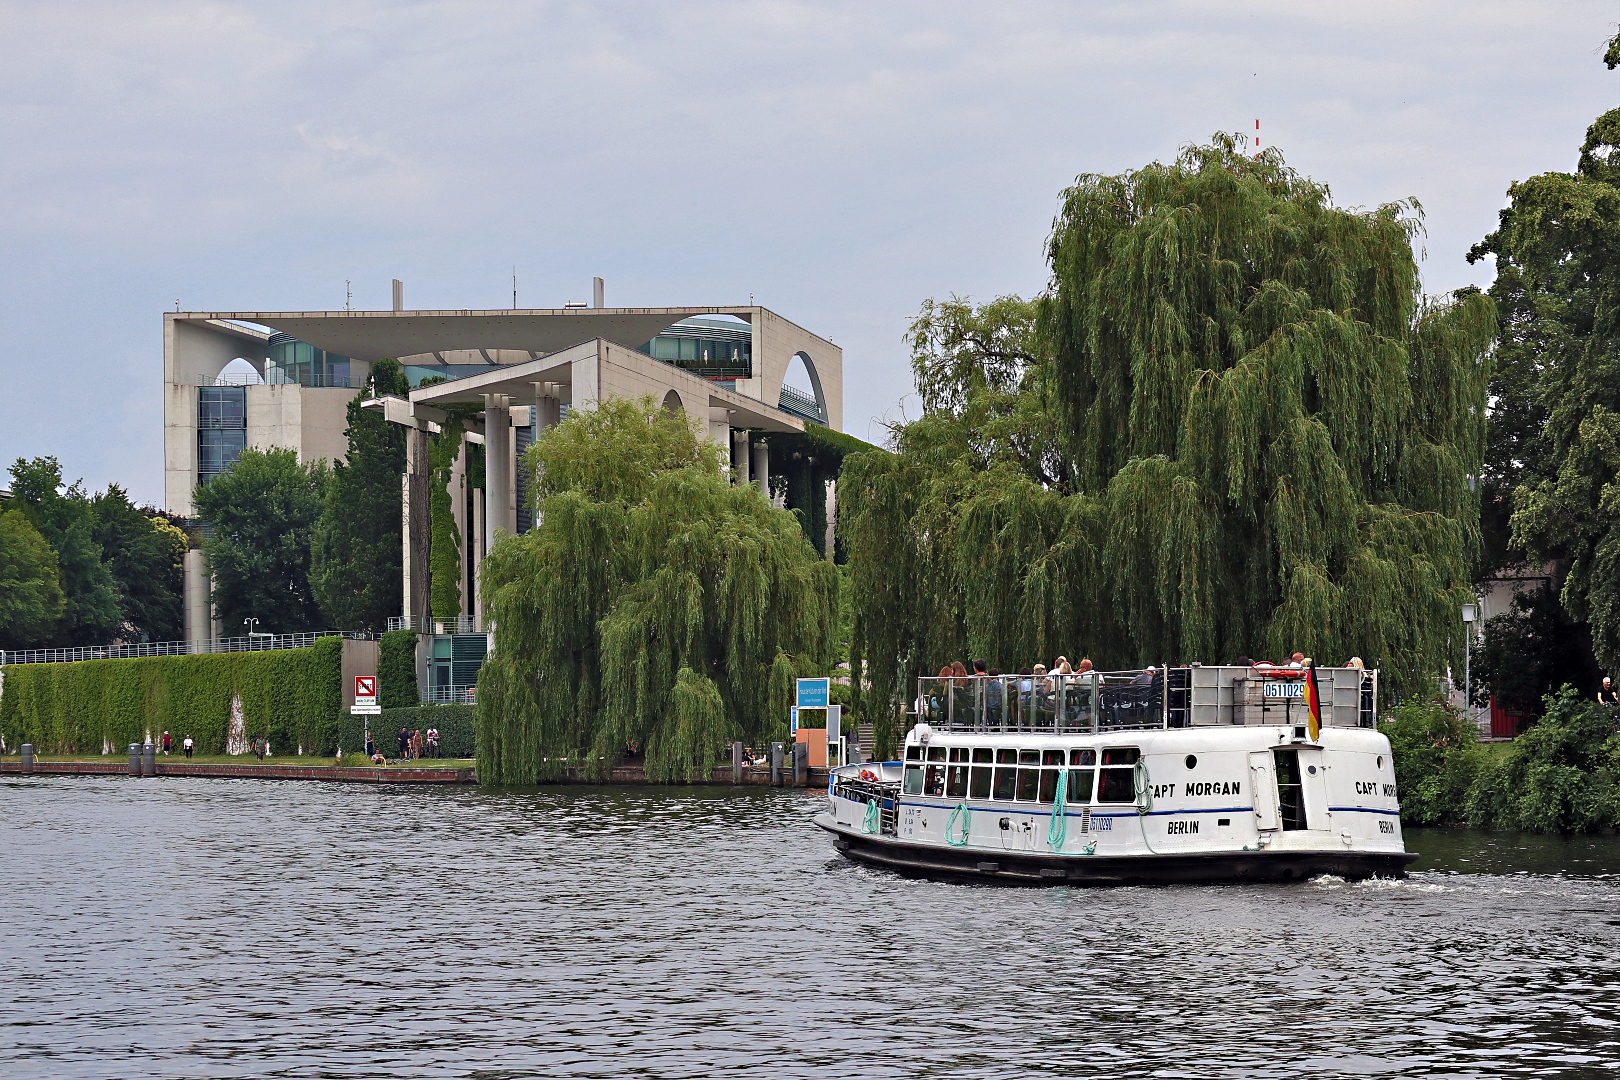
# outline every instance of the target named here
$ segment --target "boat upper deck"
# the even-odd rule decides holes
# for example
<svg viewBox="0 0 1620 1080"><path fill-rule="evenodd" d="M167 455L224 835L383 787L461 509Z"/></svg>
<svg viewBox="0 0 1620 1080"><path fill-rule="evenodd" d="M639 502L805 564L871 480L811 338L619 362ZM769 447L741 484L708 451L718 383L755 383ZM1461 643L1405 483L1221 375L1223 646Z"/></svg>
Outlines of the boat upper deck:
<svg viewBox="0 0 1620 1080"><path fill-rule="evenodd" d="M1017 732L1065 734L1229 725L1294 725L1306 723L1305 670L1292 667L1189 665L1128 671L919 679L915 707L918 720L945 732ZM1378 707L1378 671L1373 669L1315 667L1323 725L1331 727L1376 727Z"/></svg>

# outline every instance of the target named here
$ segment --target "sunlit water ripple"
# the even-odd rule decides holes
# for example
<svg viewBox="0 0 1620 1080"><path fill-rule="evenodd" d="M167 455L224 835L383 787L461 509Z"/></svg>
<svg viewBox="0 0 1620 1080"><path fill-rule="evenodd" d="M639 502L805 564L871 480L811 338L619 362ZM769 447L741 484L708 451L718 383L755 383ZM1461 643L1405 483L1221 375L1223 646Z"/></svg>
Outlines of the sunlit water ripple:
<svg viewBox="0 0 1620 1080"><path fill-rule="evenodd" d="M968 887L913 881L843 862L809 820L820 800L796 792L573 788L497 792L223 780L14 777L1 786L0 1076L14 1077L814 1076L818 1077L1607 1076L1620 1068L1620 838L1564 840L1414 831L1408 844L1427 855L1407 882L1101 889Z"/></svg>

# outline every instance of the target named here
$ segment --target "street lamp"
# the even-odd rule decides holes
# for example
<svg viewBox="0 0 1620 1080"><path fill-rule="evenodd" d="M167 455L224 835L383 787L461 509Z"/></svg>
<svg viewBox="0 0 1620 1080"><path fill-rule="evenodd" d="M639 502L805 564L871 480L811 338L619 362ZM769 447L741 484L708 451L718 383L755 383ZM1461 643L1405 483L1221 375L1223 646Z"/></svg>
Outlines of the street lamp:
<svg viewBox="0 0 1620 1080"><path fill-rule="evenodd" d="M1462 605L1461 614L1465 629L1465 710L1471 710L1471 647L1473 635L1472 626L1476 619L1477 605L1471 603Z"/></svg>
<svg viewBox="0 0 1620 1080"><path fill-rule="evenodd" d="M250 644L255 635L255 628L260 619L251 617L243 620L245 626L248 628L247 635Z"/></svg>

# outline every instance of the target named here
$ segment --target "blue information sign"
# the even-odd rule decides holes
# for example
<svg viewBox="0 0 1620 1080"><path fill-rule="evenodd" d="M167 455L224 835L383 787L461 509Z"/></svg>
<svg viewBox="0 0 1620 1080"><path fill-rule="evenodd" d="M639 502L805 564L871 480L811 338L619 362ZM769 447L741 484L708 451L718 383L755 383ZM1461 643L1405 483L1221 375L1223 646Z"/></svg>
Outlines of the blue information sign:
<svg viewBox="0 0 1620 1080"><path fill-rule="evenodd" d="M797 679L797 708L826 708L830 702L830 678L825 678Z"/></svg>

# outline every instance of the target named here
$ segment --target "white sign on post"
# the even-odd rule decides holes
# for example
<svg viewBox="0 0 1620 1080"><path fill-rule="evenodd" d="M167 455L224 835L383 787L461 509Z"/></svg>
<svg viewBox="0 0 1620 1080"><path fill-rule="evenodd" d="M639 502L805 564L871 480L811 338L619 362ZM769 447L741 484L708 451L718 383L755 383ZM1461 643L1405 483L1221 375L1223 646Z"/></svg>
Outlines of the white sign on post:
<svg viewBox="0 0 1620 1080"><path fill-rule="evenodd" d="M377 700L377 677L373 675L355 675L355 700L350 710L352 714L380 714L381 710Z"/></svg>
<svg viewBox="0 0 1620 1080"><path fill-rule="evenodd" d="M843 758L841 740L841 705L829 705L826 709L826 734L828 750L828 762L831 766L836 758L839 765L843 764Z"/></svg>

